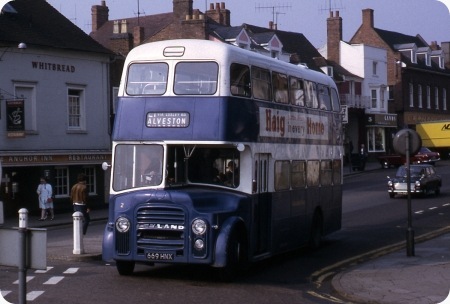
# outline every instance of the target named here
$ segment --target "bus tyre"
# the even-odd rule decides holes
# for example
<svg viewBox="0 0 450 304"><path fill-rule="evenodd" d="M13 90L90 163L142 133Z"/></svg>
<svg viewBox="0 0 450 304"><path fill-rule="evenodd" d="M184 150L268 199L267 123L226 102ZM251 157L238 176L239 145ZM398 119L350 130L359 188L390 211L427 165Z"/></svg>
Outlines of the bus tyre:
<svg viewBox="0 0 450 304"><path fill-rule="evenodd" d="M322 240L322 234L323 220L321 214L318 212L316 212L313 218L313 220L311 228L311 232L309 242L309 246L313 249L317 249L320 247Z"/></svg>
<svg viewBox="0 0 450 304"><path fill-rule="evenodd" d="M135 265L135 262L129 261L116 261L116 268L120 275L128 276L133 274L134 269Z"/></svg>
<svg viewBox="0 0 450 304"><path fill-rule="evenodd" d="M247 249L247 245L243 233L239 233L238 229L233 229L233 230L229 237L226 249L227 257L227 262L225 266L218 269L219 273L219 277L221 281L227 282L231 282L237 277L240 272L246 268L247 264L247 255L246 253Z"/></svg>

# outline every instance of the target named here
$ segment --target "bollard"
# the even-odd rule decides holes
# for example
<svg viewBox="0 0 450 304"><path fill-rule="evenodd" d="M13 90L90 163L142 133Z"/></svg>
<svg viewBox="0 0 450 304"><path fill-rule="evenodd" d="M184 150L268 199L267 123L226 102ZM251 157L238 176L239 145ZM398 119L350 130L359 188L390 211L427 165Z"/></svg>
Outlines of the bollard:
<svg viewBox="0 0 450 304"><path fill-rule="evenodd" d="M26 275L27 271L26 258L27 231L28 225L28 209L23 208L18 211L19 215L19 230L18 228L19 236L19 250L18 248L19 256L19 261L18 266L19 272L18 276L19 286L19 304L26 304Z"/></svg>
<svg viewBox="0 0 450 304"><path fill-rule="evenodd" d="M73 233L74 243L73 254L84 254L83 236L82 231L83 221L84 217L82 213L78 211L73 213Z"/></svg>

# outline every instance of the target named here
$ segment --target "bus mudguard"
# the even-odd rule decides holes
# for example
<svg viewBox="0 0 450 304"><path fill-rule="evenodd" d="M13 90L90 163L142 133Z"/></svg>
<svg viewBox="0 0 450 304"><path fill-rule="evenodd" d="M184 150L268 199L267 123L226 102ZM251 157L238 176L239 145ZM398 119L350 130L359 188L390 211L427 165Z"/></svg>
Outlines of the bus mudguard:
<svg viewBox="0 0 450 304"><path fill-rule="evenodd" d="M227 262L227 254L226 249L229 238L233 230L242 220L241 218L234 216L228 219L224 222L216 241L215 252L215 257L213 267L225 267Z"/></svg>

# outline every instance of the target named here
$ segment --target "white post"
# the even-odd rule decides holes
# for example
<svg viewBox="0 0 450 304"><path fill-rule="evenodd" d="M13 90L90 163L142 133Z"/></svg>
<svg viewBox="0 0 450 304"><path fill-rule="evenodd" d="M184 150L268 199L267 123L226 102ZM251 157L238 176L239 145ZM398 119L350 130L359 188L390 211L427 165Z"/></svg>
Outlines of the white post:
<svg viewBox="0 0 450 304"><path fill-rule="evenodd" d="M28 220L28 209L23 208L18 211L19 215L19 230L18 228L19 235L19 249L18 247L19 255L18 267L19 269L19 304L26 304L26 277L27 269L26 260L27 252L26 252Z"/></svg>
<svg viewBox="0 0 450 304"><path fill-rule="evenodd" d="M78 212L73 213L73 233L74 245L73 254L84 254L83 238L82 229L84 216L81 212L77 211Z"/></svg>

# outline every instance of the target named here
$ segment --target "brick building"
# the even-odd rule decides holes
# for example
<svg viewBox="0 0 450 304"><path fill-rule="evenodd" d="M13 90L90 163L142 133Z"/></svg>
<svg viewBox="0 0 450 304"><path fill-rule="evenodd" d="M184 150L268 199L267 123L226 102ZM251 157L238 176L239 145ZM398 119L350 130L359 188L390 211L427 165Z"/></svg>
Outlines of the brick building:
<svg viewBox="0 0 450 304"><path fill-rule="evenodd" d="M407 127L414 128L417 123L425 121L450 119L450 71L449 67L450 59L450 42L443 42L441 47L435 42L429 44L419 35L411 36L391 31L379 29L374 26L374 10L365 8L362 12L362 24L350 40L352 44L362 43L387 50L387 76L389 96L388 107L388 112L397 114L399 128Z"/></svg>

